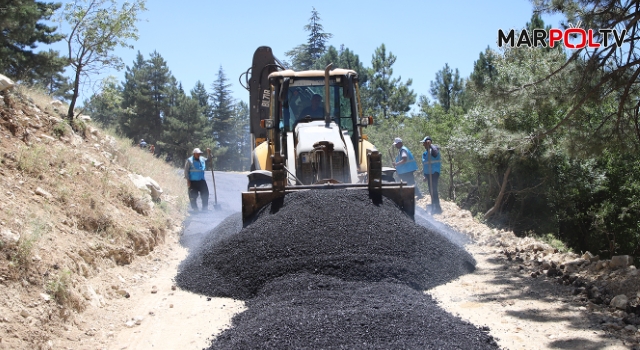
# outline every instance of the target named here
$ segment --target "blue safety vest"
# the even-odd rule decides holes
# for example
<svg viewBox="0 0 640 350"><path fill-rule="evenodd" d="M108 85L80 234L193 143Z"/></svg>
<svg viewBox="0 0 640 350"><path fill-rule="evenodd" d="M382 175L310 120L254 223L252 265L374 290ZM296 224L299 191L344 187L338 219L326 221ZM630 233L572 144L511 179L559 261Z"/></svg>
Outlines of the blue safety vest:
<svg viewBox="0 0 640 350"><path fill-rule="evenodd" d="M402 174L407 173L418 170L418 167L413 155L412 154L409 150L409 149L404 146L403 146L399 152L396 158L396 163L400 162L402 159L401 154L402 154L401 150L406 150L407 154L407 162L396 166L396 171L398 174Z"/></svg>
<svg viewBox="0 0 640 350"><path fill-rule="evenodd" d="M189 170L189 181L197 181L204 180L205 169L207 158L200 156L199 160L195 160L192 155L188 160L190 165Z"/></svg>
<svg viewBox="0 0 640 350"><path fill-rule="evenodd" d="M422 156L423 170L423 174L427 175L441 172L441 155L438 149L438 155L435 157L432 156L430 150L424 152ZM429 173L429 158L430 160L431 173ZM436 147L433 144L432 147Z"/></svg>

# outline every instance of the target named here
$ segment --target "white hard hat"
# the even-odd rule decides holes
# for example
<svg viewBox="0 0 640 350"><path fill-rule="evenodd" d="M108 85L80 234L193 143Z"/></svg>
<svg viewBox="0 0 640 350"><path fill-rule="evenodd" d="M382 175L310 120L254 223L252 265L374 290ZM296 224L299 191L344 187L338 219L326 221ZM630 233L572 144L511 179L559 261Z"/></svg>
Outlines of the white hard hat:
<svg viewBox="0 0 640 350"><path fill-rule="evenodd" d="M199 148L195 148L193 151L194 154L202 154L205 152L202 152Z"/></svg>
<svg viewBox="0 0 640 350"><path fill-rule="evenodd" d="M393 145L395 145L399 143L402 143L403 142L401 138L398 137L394 139L394 141Z"/></svg>

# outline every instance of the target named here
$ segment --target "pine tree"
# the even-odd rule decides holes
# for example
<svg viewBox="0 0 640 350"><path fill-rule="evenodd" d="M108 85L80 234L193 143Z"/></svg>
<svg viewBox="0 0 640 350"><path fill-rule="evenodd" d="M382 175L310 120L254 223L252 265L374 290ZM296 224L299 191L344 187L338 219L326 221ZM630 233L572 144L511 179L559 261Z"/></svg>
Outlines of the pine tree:
<svg viewBox="0 0 640 350"><path fill-rule="evenodd" d="M235 148L229 151L235 153L235 162L233 162L232 169L235 170L243 171L249 168L251 161L250 162L251 149L250 145L251 141L249 121L250 117L248 104L243 101L241 101L234 105L233 120L233 127L235 140L234 144Z"/></svg>
<svg viewBox="0 0 640 350"><path fill-rule="evenodd" d="M203 114L203 109L199 104L198 100L194 98L186 96L179 85L175 90L176 94L176 100L170 111L164 120L164 128L161 139L158 143L163 152L166 152L176 165L183 165L185 160L189 157L194 147L203 147L202 145L207 139L210 132L207 121Z"/></svg>
<svg viewBox="0 0 640 350"><path fill-rule="evenodd" d="M308 55L314 63L316 61L326 52L326 42L333 36L332 34L323 32L323 27L320 23L320 17L318 12L313 6L312 14L307 25L305 25L304 29L309 32L307 44L307 49Z"/></svg>
<svg viewBox="0 0 640 350"><path fill-rule="evenodd" d="M328 64L333 63L334 68L354 69L358 74L359 80L361 86L367 83L369 76L369 72L363 65L359 59L359 56L352 51L342 45L341 50L337 50L334 46L329 46L324 54L318 59L314 65L314 69L324 69Z"/></svg>
<svg viewBox="0 0 640 350"><path fill-rule="evenodd" d="M229 151L233 148L232 143L235 138L230 131L233 127L233 119L232 121L234 100L231 96L230 84L227 83L228 80L225 75L222 66L220 66L216 80L212 86L213 93L210 96L212 101L213 131L212 135L214 140L219 148L217 155L216 168L222 170L229 170L233 160L233 153Z"/></svg>
<svg viewBox="0 0 640 350"><path fill-rule="evenodd" d="M315 63L326 51L326 42L333 36L332 34L323 32L323 27L320 23L320 18L318 12L314 7L308 24L304 26L305 31L309 32L307 43L299 45L284 54L291 59L291 68L295 70L307 70L312 69Z"/></svg>
<svg viewBox="0 0 640 350"><path fill-rule="evenodd" d="M153 103L152 115L149 119L151 129L150 132L150 138L156 141L162 132L162 127L163 119L169 112L172 105L176 103L175 99L172 95L176 80L171 73L167 65L166 61L162 58L160 54L155 51L150 55L149 62L149 81L151 96Z"/></svg>
<svg viewBox="0 0 640 350"><path fill-rule="evenodd" d="M394 117L404 113L408 112L416 100L416 95L410 87L412 83L412 79L408 79L406 83L401 83L401 77L396 78L392 78L393 72L392 66L395 62L397 58L390 51L387 56L385 44L381 44L376 50L372 58L372 63L371 76L369 85L370 93L367 103L372 112L381 113L384 118Z"/></svg>
<svg viewBox="0 0 640 350"><path fill-rule="evenodd" d="M156 142L162 133L163 118L168 114L172 104L172 90L177 83L160 54L154 51L146 61L139 52L132 68L127 67L123 92L123 108L125 108L125 114L119 123L125 135L136 140L143 138L149 142Z"/></svg>
<svg viewBox="0 0 640 350"><path fill-rule="evenodd" d="M453 105L462 105L462 97L464 89L463 81L460 77L457 67L454 72L446 62L445 67L436 73L436 80L431 82L430 94L437 100L443 108L446 114Z"/></svg>
<svg viewBox="0 0 640 350"><path fill-rule="evenodd" d="M55 11L61 7L61 3L48 3L31 0L0 0L0 71L17 81L22 81L30 83L34 83L56 73L62 72L67 64L66 60L62 60L57 51L48 51L34 52L40 43L45 44L52 44L63 39L64 35L55 33L57 27L46 25L43 21L50 20Z"/></svg>
<svg viewBox="0 0 640 350"><path fill-rule="evenodd" d="M203 108L203 113L205 117L206 117L208 121L212 121L212 107L209 101L209 94L207 91L205 86L202 82L198 80L194 88L190 92L193 99L197 100L200 107Z"/></svg>
<svg viewBox="0 0 640 350"><path fill-rule="evenodd" d="M484 52L480 52L478 60L474 62L474 68L469 78L469 82L471 88L475 90L479 90L483 89L488 82L493 79L496 73L495 62L496 62L497 54L492 51L488 46Z"/></svg>
<svg viewBox="0 0 640 350"><path fill-rule="evenodd" d="M33 69L34 77L30 81L32 85L42 87L49 96L64 100L70 101L72 97L73 83L69 78L63 75L63 69L60 67L64 67L67 63L66 59L59 56L58 52L50 49L50 50L37 53L44 57L42 64Z"/></svg>

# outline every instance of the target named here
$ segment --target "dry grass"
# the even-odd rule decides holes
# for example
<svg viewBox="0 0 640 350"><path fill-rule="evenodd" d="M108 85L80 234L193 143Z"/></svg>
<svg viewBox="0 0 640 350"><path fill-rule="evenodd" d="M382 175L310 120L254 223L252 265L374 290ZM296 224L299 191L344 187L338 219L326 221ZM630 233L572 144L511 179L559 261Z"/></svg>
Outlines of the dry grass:
<svg viewBox="0 0 640 350"><path fill-rule="evenodd" d="M64 117L67 111L69 106L63 103L62 106L55 107L51 104L52 98L46 94L46 92L41 88L37 87L33 87L21 84L15 86L14 90L16 94L20 96L24 96L30 102L34 104L42 111L47 112L53 115L60 117Z"/></svg>
<svg viewBox="0 0 640 350"><path fill-rule="evenodd" d="M31 263L38 246L39 241L51 231L50 217L45 212L44 214L40 213L39 215L32 214L27 224L22 227L20 239L11 260L13 261L14 266L21 269L28 268Z"/></svg>
<svg viewBox="0 0 640 350"><path fill-rule="evenodd" d="M19 147L17 162L17 166L19 170L30 173L37 176L49 169L49 155L44 146L40 144L37 144L33 146L23 146Z"/></svg>
<svg viewBox="0 0 640 350"><path fill-rule="evenodd" d="M111 129L106 132L110 134L116 139L118 154L116 162L131 172L150 177L160 184L163 190L163 200L169 203L161 206L164 211L172 212L176 210L182 215L186 212L188 201L186 186L179 169L173 167L162 160L155 157L151 156L149 152L132 145L130 140L121 137L115 136Z"/></svg>
<svg viewBox="0 0 640 350"><path fill-rule="evenodd" d="M22 131L32 123L41 122L43 126L33 132L29 142L20 138L21 132L8 142L3 139L0 148L2 174L0 178L3 194L0 198L0 226L22 235L16 245L0 247L18 278L34 268L34 255L44 248L43 260L48 259L47 264L59 266L61 270L68 271L44 282L43 287L51 292L60 303L66 300L69 283L75 285L79 275L85 275L86 265L100 263L100 258L85 263L74 254L87 244L105 247L105 256L110 256L110 251L121 251L127 254L145 255L164 240L167 231L184 219L188 203L186 187L177 169L141 149L132 146L130 140L119 137L112 131L103 130L89 122L74 121L72 128L64 119L67 106L53 107L50 98L39 90L18 86L10 95L15 110L30 111L13 120ZM149 195L134 186L128 176L131 172L152 178L161 186L163 193L160 201L144 216L132 209L134 202ZM64 140L52 142L41 134L47 134L57 139L64 135ZM62 119L57 122L46 114ZM34 142L36 137L41 138L42 142ZM0 270L3 260L0 254ZM0 132L6 132L1 126Z"/></svg>

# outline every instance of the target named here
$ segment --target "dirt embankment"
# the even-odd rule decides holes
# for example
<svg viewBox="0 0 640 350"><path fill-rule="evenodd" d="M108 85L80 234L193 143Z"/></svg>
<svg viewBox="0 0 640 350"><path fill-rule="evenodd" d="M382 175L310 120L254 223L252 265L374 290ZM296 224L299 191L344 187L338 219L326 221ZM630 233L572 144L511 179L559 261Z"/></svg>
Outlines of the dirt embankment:
<svg viewBox="0 0 640 350"><path fill-rule="evenodd" d="M574 348L587 349L640 349L640 276L630 257L620 256L604 260L588 252L578 253L560 250L533 237L516 237L513 232L490 228L474 219L469 211L460 209L454 203L442 201L443 214L434 216L434 220L469 236L475 243L465 246L478 262L476 272L461 277L455 281L428 291L447 310L479 326L488 326L500 345L512 349ZM430 201L426 198L418 203L420 207L427 207Z"/></svg>
<svg viewBox="0 0 640 350"><path fill-rule="evenodd" d="M91 330L82 319L82 314L87 308L104 307L111 300L127 298L128 294L118 276L109 272L121 266L127 266L142 256L148 256L169 237L179 235L181 223L184 217L186 200L182 180L173 169L144 151L131 146L128 142L108 135L91 123L90 119L77 119L72 126L63 119L66 106L23 88L0 92L0 243L0 349L57 349L77 333L91 338Z"/></svg>

